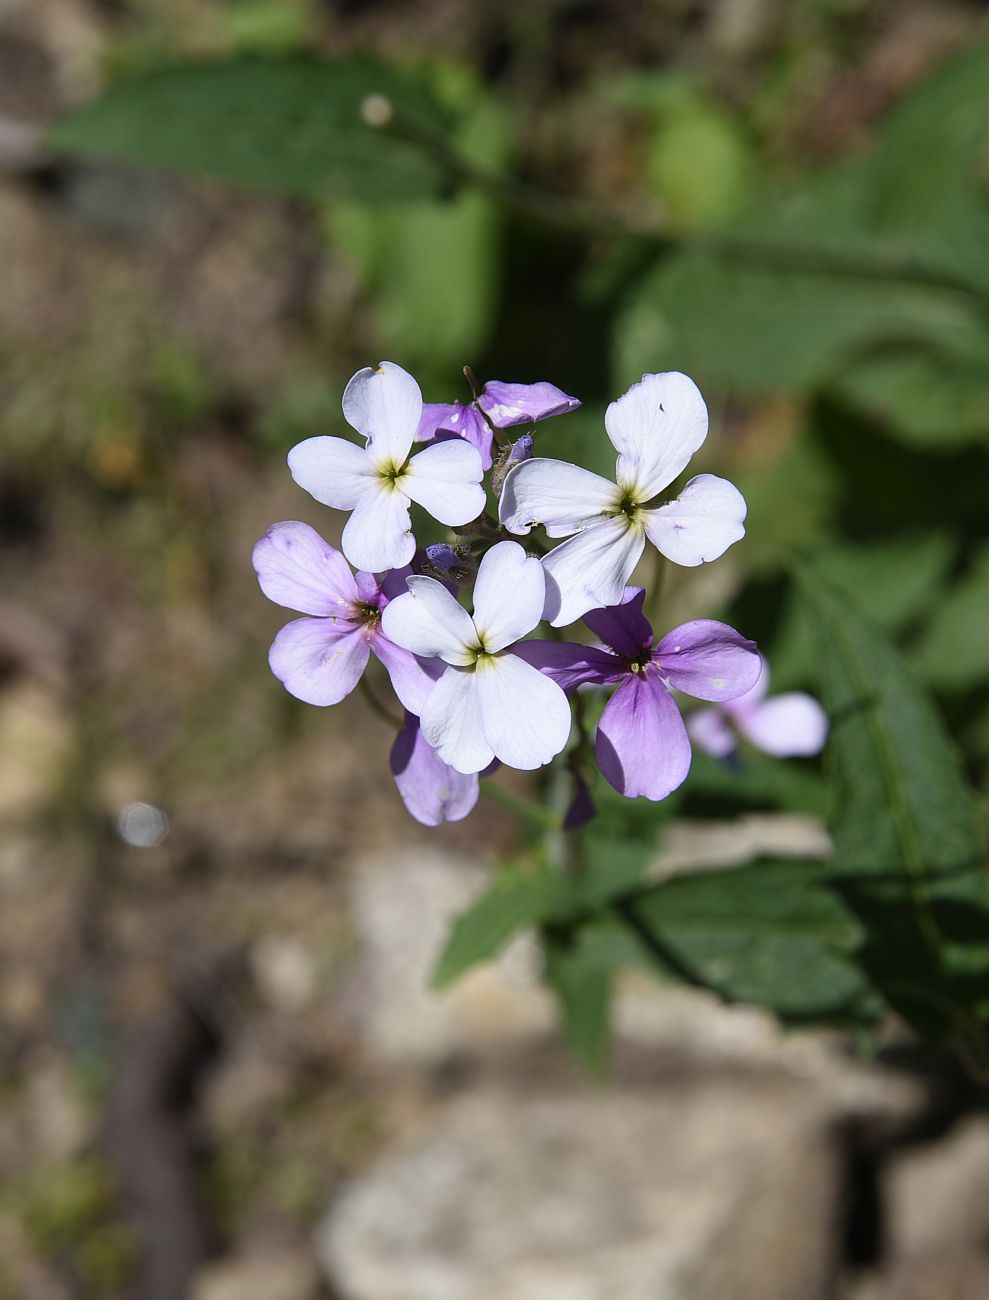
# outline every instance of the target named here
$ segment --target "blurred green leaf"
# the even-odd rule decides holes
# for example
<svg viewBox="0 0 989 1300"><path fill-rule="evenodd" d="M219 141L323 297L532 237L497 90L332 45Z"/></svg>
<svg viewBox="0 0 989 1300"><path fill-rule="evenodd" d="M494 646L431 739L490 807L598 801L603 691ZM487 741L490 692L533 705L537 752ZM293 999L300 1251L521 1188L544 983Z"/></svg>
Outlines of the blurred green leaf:
<svg viewBox="0 0 989 1300"><path fill-rule="evenodd" d="M751 198L755 175L755 163L752 151L735 115L731 115L709 100L694 94L663 116L655 129L647 164L652 187L662 200L672 228L678 230L703 229L719 225L739 211Z"/></svg>
<svg viewBox="0 0 989 1300"><path fill-rule="evenodd" d="M544 944L546 963L546 979L557 995L561 1011L564 1035L573 1052L590 1073L599 1073L605 1066L608 1046L612 980L610 971L599 962L585 961L580 948L547 940Z"/></svg>
<svg viewBox="0 0 989 1300"><path fill-rule="evenodd" d="M837 391L860 411L880 421L888 433L923 449L948 449L971 442L989 443L989 375L984 361L966 360L903 349L862 358L838 380ZM989 334L982 341L982 357L989 356Z"/></svg>
<svg viewBox="0 0 989 1300"><path fill-rule="evenodd" d="M444 171L421 146L366 124L361 109L370 96L380 96L407 116L442 126L442 113L417 79L362 57L324 63L299 57L242 58L222 62L186 64L132 77L111 86L101 97L62 118L49 132L48 143L57 152L107 158L220 178L257 190L315 198L348 197L371 203L403 202L436 194L444 187Z"/></svg>
<svg viewBox="0 0 989 1300"><path fill-rule="evenodd" d="M989 678L989 550L988 545L980 550L967 571L937 607L920 640L913 658L914 666L937 688L949 690L969 687Z"/></svg>
<svg viewBox="0 0 989 1300"><path fill-rule="evenodd" d="M748 747L735 764L729 765L695 749L686 786L687 800L699 796L720 799L746 807L773 808L824 815L828 807L828 796L825 784L819 776L797 764L780 762Z"/></svg>

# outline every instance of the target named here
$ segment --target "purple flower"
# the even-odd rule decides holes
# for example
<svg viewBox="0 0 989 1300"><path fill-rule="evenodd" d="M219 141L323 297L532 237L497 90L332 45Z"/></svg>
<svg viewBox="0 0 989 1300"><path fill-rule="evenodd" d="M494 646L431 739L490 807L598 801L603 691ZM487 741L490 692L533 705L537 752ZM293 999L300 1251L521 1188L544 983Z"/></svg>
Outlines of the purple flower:
<svg viewBox="0 0 989 1300"><path fill-rule="evenodd" d="M561 642L531 641L516 647L516 652L569 690L585 683L619 686L603 711L597 730L596 755L602 774L623 796L662 800L679 786L687 776L692 756L686 728L671 692L674 688L697 698L720 702L740 697L754 685L762 668L756 645L722 622L697 619L679 626L655 643L652 628L642 613L643 589L628 589L624 603L588 612L583 621L605 644L605 649Z"/></svg>
<svg viewBox="0 0 989 1300"><path fill-rule="evenodd" d="M581 404L578 399L568 396L555 386L545 381L527 385L489 381L472 402L428 403L423 405L417 436L418 441L429 442L446 434L465 439L479 451L485 470L492 465L492 427L505 428L525 423L536 422L577 409Z"/></svg>
<svg viewBox="0 0 989 1300"><path fill-rule="evenodd" d="M353 575L343 556L306 523L287 521L275 524L253 549L253 562L262 591L271 601L309 616L288 623L276 636L269 651L269 666L290 693L309 704L328 706L339 702L355 688L372 652L384 664L398 698L407 709L419 715L435 681L445 666L416 656L392 643L381 630L381 615L390 600L404 591L407 568L383 576L360 571Z"/></svg>
<svg viewBox="0 0 989 1300"><path fill-rule="evenodd" d="M477 774L463 774L446 764L424 738L420 729L418 717L407 711L403 728L397 735L390 753L390 766L400 795L409 813L423 825L434 826L463 819L472 811L478 799L479 783Z"/></svg>
<svg viewBox="0 0 989 1300"><path fill-rule="evenodd" d="M752 688L742 696L713 708L698 710L688 718L687 725L691 740L707 753L718 758L726 757L736 749L738 732L759 749L775 757L813 756L820 752L826 740L829 726L827 716L817 700L804 692L789 692L766 700L769 682L768 668L763 661L762 674Z"/></svg>

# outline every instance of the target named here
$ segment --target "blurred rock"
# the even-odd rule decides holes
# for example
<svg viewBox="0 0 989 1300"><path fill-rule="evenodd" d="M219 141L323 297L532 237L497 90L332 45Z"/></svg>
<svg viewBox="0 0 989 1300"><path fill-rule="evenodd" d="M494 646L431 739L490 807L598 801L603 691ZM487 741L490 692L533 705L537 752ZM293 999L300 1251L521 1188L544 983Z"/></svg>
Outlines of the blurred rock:
<svg viewBox="0 0 989 1300"><path fill-rule="evenodd" d="M38 813L57 790L71 746L72 727L68 710L53 694L30 682L15 684L0 695L0 817L26 819Z"/></svg>
<svg viewBox="0 0 989 1300"><path fill-rule="evenodd" d="M743 865L762 857L821 860L831 854L831 840L818 818L805 814L778 813L751 813L727 820L694 821L683 819L674 820L666 831L662 849L649 873L652 880L690 871L713 870Z"/></svg>
<svg viewBox="0 0 989 1300"><path fill-rule="evenodd" d="M888 1218L889 1247L892 1254L901 1258L940 1257L966 1253L989 1243L989 1119L979 1116L964 1120L944 1139L929 1146L908 1149L894 1156L885 1172L885 1190Z"/></svg>
<svg viewBox="0 0 989 1300"><path fill-rule="evenodd" d="M306 1249L289 1250L284 1247L272 1247L242 1255L230 1260L219 1262L202 1271L194 1283L191 1300L310 1300L316 1293L318 1274L315 1261Z"/></svg>
<svg viewBox="0 0 989 1300"><path fill-rule="evenodd" d="M839 1300L989 1300L989 1262L985 1255L970 1251L962 1254L927 1260L916 1260L896 1265L880 1274L858 1279L839 1292Z"/></svg>
<svg viewBox="0 0 989 1300"><path fill-rule="evenodd" d="M290 1015L304 1008L312 999L317 989L317 974L315 960L305 945L293 936L268 934L251 949L250 963L259 991L273 1010Z"/></svg>
<svg viewBox="0 0 989 1300"><path fill-rule="evenodd" d="M34 1153L40 1159L58 1160L76 1153L91 1138L93 1131L92 1117L64 1062L52 1054L29 1069L27 1086L28 1116Z"/></svg>
<svg viewBox="0 0 989 1300"><path fill-rule="evenodd" d="M532 1096L485 1091L449 1104L432 1130L384 1161L342 1195L319 1231L319 1250L327 1280L345 1300L681 1300L812 1300L828 1293L838 1172L836 1152L813 1097L798 1085L765 1077L747 1082L723 1076L686 1075L644 1089Z"/></svg>

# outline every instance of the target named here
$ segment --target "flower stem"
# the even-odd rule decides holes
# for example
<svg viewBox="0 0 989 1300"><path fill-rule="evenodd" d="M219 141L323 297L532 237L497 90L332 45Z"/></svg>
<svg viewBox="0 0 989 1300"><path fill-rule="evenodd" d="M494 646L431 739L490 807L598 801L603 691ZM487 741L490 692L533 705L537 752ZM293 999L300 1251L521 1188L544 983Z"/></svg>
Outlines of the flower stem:
<svg viewBox="0 0 989 1300"><path fill-rule="evenodd" d="M482 794L491 801L548 830L560 831L560 819L550 811L533 802L492 783L491 778L482 778L480 788Z"/></svg>
<svg viewBox="0 0 989 1300"><path fill-rule="evenodd" d="M402 729L404 723L381 702L375 694L366 676L360 679L359 686L362 694L372 711L382 720L398 730Z"/></svg>

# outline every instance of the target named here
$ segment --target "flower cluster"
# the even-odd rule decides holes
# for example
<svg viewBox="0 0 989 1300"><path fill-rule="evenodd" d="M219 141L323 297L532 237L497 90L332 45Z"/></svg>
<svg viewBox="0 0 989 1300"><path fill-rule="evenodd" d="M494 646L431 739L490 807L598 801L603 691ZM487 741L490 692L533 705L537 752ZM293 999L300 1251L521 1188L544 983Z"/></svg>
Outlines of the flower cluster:
<svg viewBox="0 0 989 1300"><path fill-rule="evenodd" d="M723 623L696 619L657 639L644 613L645 591L627 585L648 543L675 564L692 566L715 559L744 534L745 502L733 484L707 473L695 476L672 501L661 499L707 437L707 410L696 385L681 373L647 375L607 409L604 426L618 456L614 483L566 461L535 456L531 431L512 442L503 430L574 411L581 403L550 384L475 383L470 403L424 404L418 383L398 365L387 362L357 372L344 390L343 414L364 445L340 437L313 437L292 448L288 459L293 478L320 503L350 513L342 532L342 554L304 522L276 523L254 549L254 564L264 595L304 616L282 627L270 649L270 668L292 694L313 705L334 705L356 688L372 654L382 663L405 715L390 755L396 785L410 813L424 825L457 820L469 813L478 797L478 777L500 763L527 771L544 766L567 748L572 729L571 696L580 687L614 688L597 725L594 751L602 776L623 795L661 800L684 782L692 749L673 691L715 704L690 718L689 733L701 747L724 756L734 748L733 725L772 752L815 752L824 738L816 703L796 695L762 703L763 663L754 644ZM412 529L412 504L454 532L448 540L419 550ZM572 823L592 815L585 776L575 755L588 748L582 735L569 763L578 784ZM595 643L531 637L542 622L560 629L582 619ZM487 511L486 470L499 503ZM547 548L531 531L540 526L548 539L567 539ZM791 735L771 747L780 723ZM461 597L471 585L471 612Z"/></svg>

